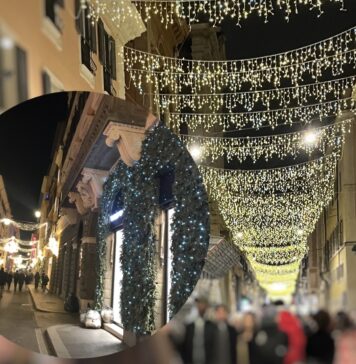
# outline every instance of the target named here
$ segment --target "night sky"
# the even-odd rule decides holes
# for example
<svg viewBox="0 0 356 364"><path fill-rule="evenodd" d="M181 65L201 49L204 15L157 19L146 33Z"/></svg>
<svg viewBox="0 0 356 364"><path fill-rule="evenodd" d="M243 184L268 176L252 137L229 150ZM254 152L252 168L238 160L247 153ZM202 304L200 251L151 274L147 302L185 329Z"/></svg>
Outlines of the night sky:
<svg viewBox="0 0 356 364"><path fill-rule="evenodd" d="M41 184L44 176L47 172L51 161L53 142L58 122L64 120L67 112L66 107L67 97L64 93L40 97L24 103L0 115L0 173L4 178L14 218L18 220L29 221L34 221L33 211L38 208ZM233 22L227 21L223 24L222 28L226 38L227 59L256 57L281 52L313 43L348 29L356 24L356 0L345 0L345 4L348 11L340 12L337 6L329 4L324 7L325 13L319 18L315 12L311 12L302 7L299 15L292 15L288 24L283 18L283 14L277 12L275 16L271 16L267 25L260 17L252 16L242 23L242 28L237 27Z"/></svg>
<svg viewBox="0 0 356 364"><path fill-rule="evenodd" d="M0 173L3 177L14 219L22 221L36 221L34 211L39 208L40 191L43 179L49 168L52 156L53 143L58 123L65 119L67 112L67 93L58 93L50 95L42 96L20 104L0 115Z"/></svg>

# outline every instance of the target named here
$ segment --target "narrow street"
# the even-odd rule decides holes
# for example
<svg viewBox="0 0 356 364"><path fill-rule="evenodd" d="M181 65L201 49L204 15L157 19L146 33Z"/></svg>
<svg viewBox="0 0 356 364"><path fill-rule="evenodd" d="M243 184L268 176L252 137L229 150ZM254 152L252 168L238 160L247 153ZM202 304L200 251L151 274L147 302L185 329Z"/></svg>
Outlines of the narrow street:
<svg viewBox="0 0 356 364"><path fill-rule="evenodd" d="M61 313L53 313L36 311L28 289L24 287L22 292L14 292L12 287L11 291L4 290L3 298L0 301L0 331L2 335L11 341L29 350L45 354L50 353L44 333L49 326L61 324L73 324L78 322L78 318L69 314Z"/></svg>

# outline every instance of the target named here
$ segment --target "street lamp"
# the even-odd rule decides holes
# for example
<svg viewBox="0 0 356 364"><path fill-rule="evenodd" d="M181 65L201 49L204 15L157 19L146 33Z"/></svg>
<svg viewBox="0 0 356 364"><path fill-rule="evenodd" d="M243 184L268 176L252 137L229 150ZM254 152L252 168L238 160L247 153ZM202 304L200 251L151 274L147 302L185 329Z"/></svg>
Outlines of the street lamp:
<svg viewBox="0 0 356 364"><path fill-rule="evenodd" d="M36 210L34 214L37 219L39 219L41 216L41 212L38 210Z"/></svg>
<svg viewBox="0 0 356 364"><path fill-rule="evenodd" d="M304 137L303 139L305 144L310 145L314 144L317 140L317 138L318 136L316 132L312 130L308 130L304 135Z"/></svg>

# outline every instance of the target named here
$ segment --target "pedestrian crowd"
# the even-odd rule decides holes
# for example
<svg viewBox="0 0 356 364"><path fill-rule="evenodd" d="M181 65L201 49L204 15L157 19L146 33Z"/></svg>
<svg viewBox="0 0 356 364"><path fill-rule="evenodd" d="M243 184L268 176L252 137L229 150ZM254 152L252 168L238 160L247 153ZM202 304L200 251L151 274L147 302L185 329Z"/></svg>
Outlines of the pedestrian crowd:
<svg viewBox="0 0 356 364"><path fill-rule="evenodd" d="M28 285L35 281L35 289L37 290L40 284L44 293L49 281L49 277L43 271L41 275L37 271L34 275L32 271L22 270L18 270L14 271L10 270L5 271L3 267L0 270L0 298L2 298L4 291L7 285L7 290L10 291L13 282L14 288L14 292L18 291L22 291L24 284Z"/></svg>
<svg viewBox="0 0 356 364"><path fill-rule="evenodd" d="M230 317L227 307L223 305L211 307L206 299L199 297L196 301L197 316L182 326L179 320L173 320L167 330L168 336L177 354L177 362L188 364L347 364L356 364L356 325L347 313L341 311L332 317L326 310L320 310L314 314L306 316L301 316L293 313L280 301L264 306L258 315L252 312L246 312L237 319Z"/></svg>

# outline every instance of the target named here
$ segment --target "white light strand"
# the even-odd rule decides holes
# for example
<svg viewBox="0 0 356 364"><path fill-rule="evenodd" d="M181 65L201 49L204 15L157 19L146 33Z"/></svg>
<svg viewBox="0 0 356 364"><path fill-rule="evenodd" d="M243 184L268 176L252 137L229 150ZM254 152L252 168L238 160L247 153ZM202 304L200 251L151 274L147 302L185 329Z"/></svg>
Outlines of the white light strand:
<svg viewBox="0 0 356 364"><path fill-rule="evenodd" d="M330 149L342 145L344 142L346 133L350 132L351 123L353 119L347 119L331 125L310 129L309 131L303 130L298 132L281 134L275 134L267 136L248 137L229 137L186 135L179 135L181 140L186 146L189 151L194 146L199 146L201 151L200 156L200 161L209 158L212 162L224 155L228 161L236 159L241 162L251 158L254 163L261 158L267 161L275 157L282 159L292 156L295 158L301 155L306 155L310 156L313 152L318 151L324 154ZM306 142L306 133L314 133L316 140L313 142Z"/></svg>
<svg viewBox="0 0 356 364"><path fill-rule="evenodd" d="M283 108L287 108L296 104L300 107L312 102L325 102L329 96L335 99L341 99L346 96L346 91L354 86L356 78L352 76L334 80L294 87L271 89L261 91L230 93L188 94L155 94L154 97L156 103L166 109L173 105L176 112L182 111L185 107L196 111L208 108L213 112L217 112L224 109L231 112L238 107L242 107L247 111L251 111L262 104L268 110L277 106Z"/></svg>
<svg viewBox="0 0 356 364"><path fill-rule="evenodd" d="M301 6L308 6L309 10L316 11L319 16L323 13L323 2L318 0L262 0L258 1L240 0L233 0L229 1L223 0L132 0L145 22L150 21L155 15L167 27L175 22L176 18L184 18L189 24L199 22L200 20L199 16L203 15L208 18L209 22L214 25L221 23L225 18L230 18L240 26L242 21L254 14L267 21L277 10L282 11L285 20L288 21L292 14L298 14ZM102 15L109 15L118 27L128 18L139 20L137 14L131 10L128 0L92 0L90 3L90 16L95 19ZM340 10L344 10L344 0L329 0L329 2L340 5ZM82 6L85 7L85 2L82 0Z"/></svg>
<svg viewBox="0 0 356 364"><path fill-rule="evenodd" d="M207 132L216 127L221 127L222 131L225 131L232 127L236 129L240 129L251 126L251 128L256 129L266 126L274 128L280 125L291 125L296 122L300 123L309 124L316 116L320 119L334 115L341 116L344 111L349 111L353 114L356 110L356 104L354 100L350 98L344 98L346 99L328 101L323 103L310 104L306 106L300 106L288 108L275 109L266 111L243 112L235 113L228 112L224 113L183 113L173 112L169 114L172 127L177 131L182 124L186 123L192 132L199 128L203 128Z"/></svg>

